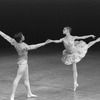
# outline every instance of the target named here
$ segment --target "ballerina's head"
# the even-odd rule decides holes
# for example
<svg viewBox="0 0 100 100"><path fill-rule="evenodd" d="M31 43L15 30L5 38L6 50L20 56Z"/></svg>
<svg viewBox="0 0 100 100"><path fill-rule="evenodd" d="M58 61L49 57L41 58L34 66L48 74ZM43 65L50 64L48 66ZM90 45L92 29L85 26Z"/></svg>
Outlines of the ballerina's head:
<svg viewBox="0 0 100 100"><path fill-rule="evenodd" d="M25 36L20 32L18 34L17 32L14 36L15 40L19 43L23 42L25 40Z"/></svg>
<svg viewBox="0 0 100 100"><path fill-rule="evenodd" d="M72 29L69 27L64 27L63 31L63 35L64 34L67 36L69 36L71 32Z"/></svg>

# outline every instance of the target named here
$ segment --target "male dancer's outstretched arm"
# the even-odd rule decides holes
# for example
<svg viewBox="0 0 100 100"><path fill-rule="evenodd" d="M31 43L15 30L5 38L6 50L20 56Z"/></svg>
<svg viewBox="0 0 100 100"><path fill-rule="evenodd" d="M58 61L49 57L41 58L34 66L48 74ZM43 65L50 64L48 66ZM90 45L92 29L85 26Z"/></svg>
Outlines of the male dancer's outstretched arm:
<svg viewBox="0 0 100 100"><path fill-rule="evenodd" d="M15 39L12 38L1 31L0 30L0 35L10 43L13 45L14 42L16 42Z"/></svg>
<svg viewBox="0 0 100 100"><path fill-rule="evenodd" d="M28 45L28 50L31 50L36 49L45 45L51 42L51 40L47 39L49 40L44 41L46 42L40 43L38 44Z"/></svg>

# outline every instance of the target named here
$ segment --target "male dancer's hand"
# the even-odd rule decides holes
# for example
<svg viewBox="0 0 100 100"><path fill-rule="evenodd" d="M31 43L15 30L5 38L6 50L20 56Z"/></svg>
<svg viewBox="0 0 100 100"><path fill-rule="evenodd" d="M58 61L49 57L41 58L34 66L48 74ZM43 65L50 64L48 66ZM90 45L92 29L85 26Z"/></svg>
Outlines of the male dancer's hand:
<svg viewBox="0 0 100 100"><path fill-rule="evenodd" d="M47 44L52 42L52 40L48 39L47 39L45 43Z"/></svg>

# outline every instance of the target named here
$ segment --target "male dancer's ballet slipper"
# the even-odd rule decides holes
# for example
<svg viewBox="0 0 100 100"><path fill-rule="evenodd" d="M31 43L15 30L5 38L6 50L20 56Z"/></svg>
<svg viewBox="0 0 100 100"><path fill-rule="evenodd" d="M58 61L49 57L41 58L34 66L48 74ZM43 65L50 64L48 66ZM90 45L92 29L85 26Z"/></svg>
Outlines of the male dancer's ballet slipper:
<svg viewBox="0 0 100 100"><path fill-rule="evenodd" d="M39 96L32 94L31 95L27 95L28 98L35 98Z"/></svg>

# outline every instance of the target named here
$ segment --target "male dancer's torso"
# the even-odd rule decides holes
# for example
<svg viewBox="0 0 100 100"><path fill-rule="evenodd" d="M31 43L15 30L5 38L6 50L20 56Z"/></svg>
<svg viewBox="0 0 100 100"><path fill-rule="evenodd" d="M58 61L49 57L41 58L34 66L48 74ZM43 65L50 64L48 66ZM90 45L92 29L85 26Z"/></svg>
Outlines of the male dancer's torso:
<svg viewBox="0 0 100 100"><path fill-rule="evenodd" d="M27 50L28 46L26 43L23 42L21 43L14 42L14 46L19 56L18 60L18 64L19 63L26 60L27 62L28 58L28 48Z"/></svg>

